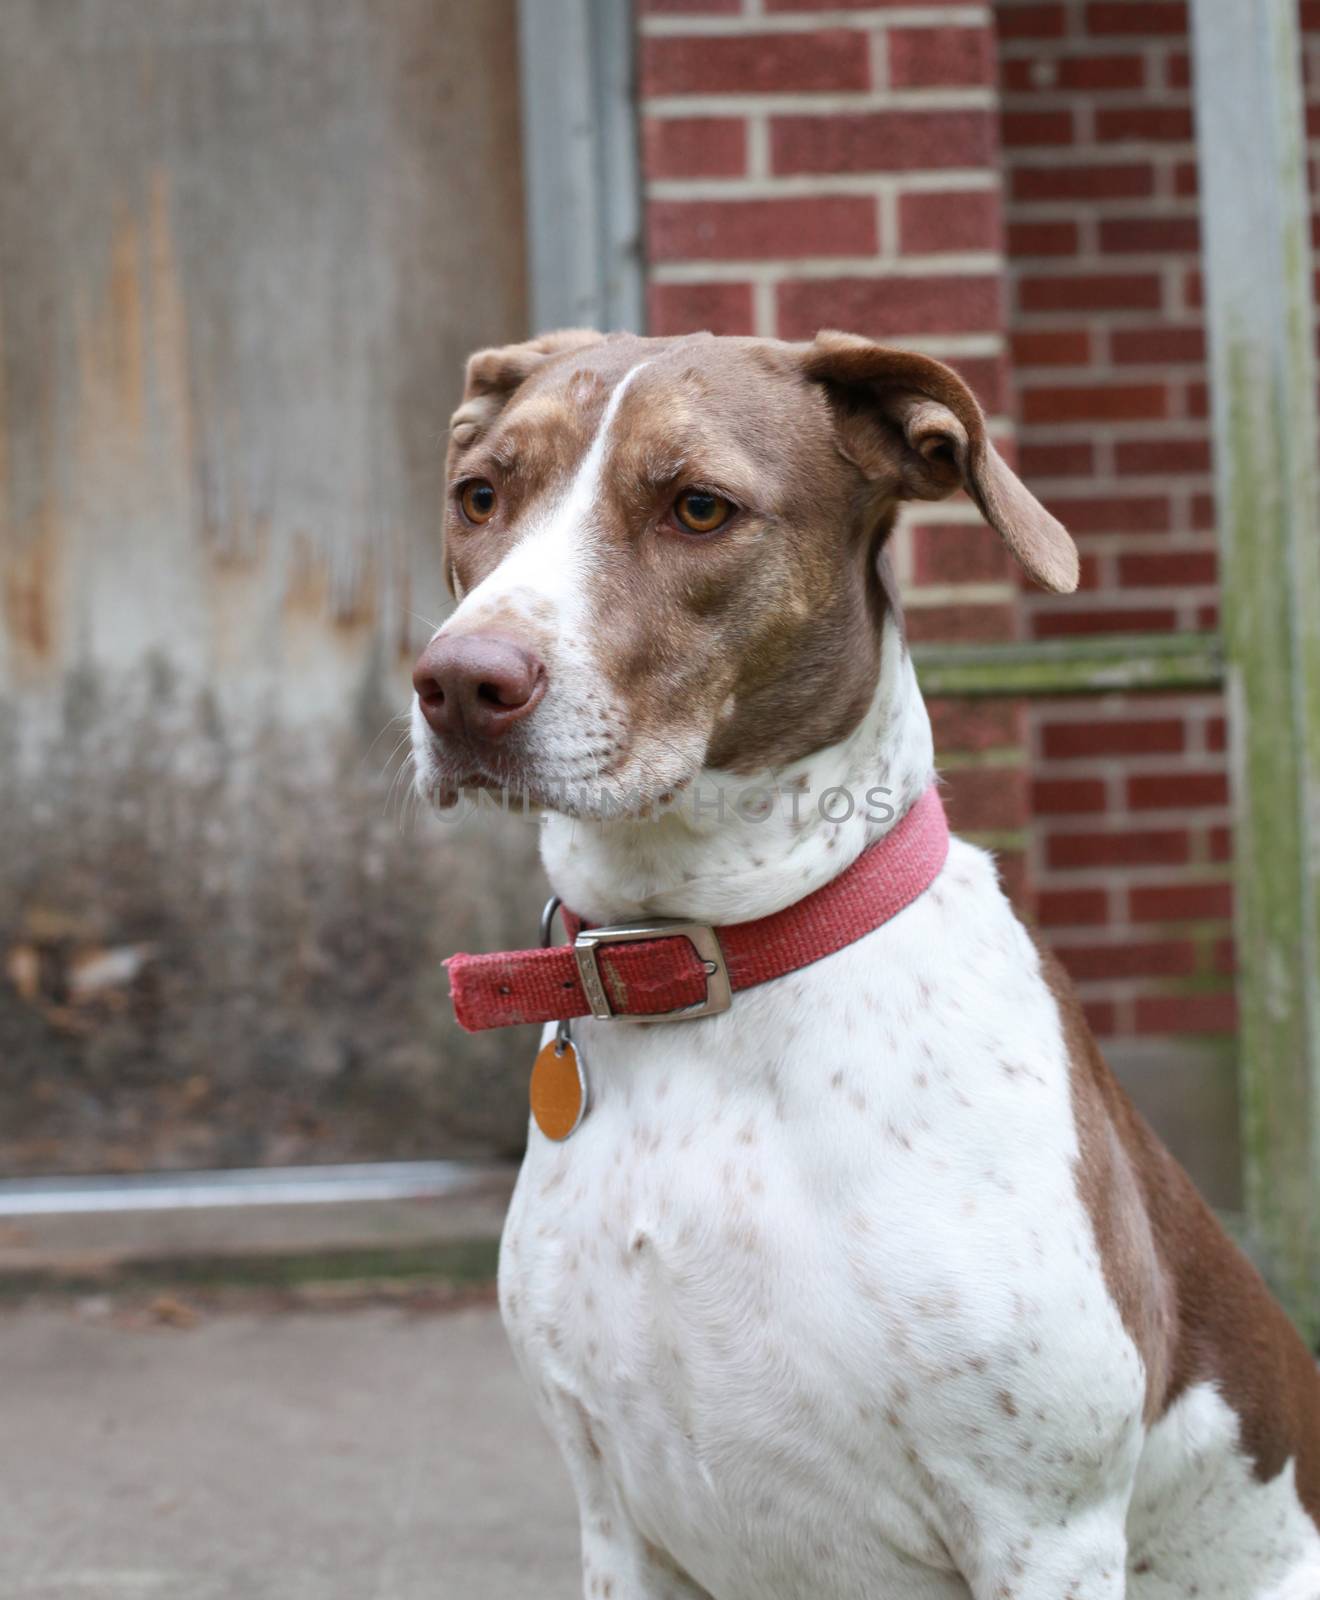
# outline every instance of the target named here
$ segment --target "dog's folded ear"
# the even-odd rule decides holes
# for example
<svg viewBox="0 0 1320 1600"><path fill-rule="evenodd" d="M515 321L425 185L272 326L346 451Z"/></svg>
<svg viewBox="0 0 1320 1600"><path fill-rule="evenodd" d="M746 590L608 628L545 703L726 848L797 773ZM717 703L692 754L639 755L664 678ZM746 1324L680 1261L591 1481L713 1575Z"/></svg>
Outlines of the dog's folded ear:
<svg viewBox="0 0 1320 1600"><path fill-rule="evenodd" d="M890 480L895 498L942 499L962 487L1036 583L1056 592L1070 592L1078 586L1079 564L1076 548L1065 528L1034 498L1001 457L989 437L982 410L971 391L949 367L929 357L837 332L823 332L803 351L806 374L826 387L833 407L840 451L877 485Z"/></svg>
<svg viewBox="0 0 1320 1600"><path fill-rule="evenodd" d="M450 430L452 442L461 448L473 443L495 418L517 388L540 366L551 358L599 343L604 335L590 329L569 329L549 333L528 341L477 351L467 360L463 401L451 418Z"/></svg>

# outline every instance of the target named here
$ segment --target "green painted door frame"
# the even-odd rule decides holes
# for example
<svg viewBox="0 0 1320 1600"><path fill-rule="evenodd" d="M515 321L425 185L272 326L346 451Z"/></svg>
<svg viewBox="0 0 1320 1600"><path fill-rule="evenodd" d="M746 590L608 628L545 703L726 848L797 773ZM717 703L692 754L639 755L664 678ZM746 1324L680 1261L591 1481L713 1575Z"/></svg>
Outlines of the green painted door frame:
<svg viewBox="0 0 1320 1600"><path fill-rule="evenodd" d="M1198 0L1192 11L1204 254L1210 339L1224 638L1234 796L1240 1015L1240 1064L1248 1219L1253 1247L1294 1317L1313 1342L1320 1333L1320 502L1317 497L1317 432L1313 297L1301 61L1296 0Z"/></svg>

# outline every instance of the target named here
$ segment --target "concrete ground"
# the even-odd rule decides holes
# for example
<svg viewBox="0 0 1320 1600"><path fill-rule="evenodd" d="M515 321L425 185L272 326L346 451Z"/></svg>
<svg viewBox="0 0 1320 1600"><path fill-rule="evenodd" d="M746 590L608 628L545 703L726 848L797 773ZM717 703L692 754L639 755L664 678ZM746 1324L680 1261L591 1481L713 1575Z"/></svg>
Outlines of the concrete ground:
<svg viewBox="0 0 1320 1600"><path fill-rule="evenodd" d="M563 1468L531 1409L492 1306L423 1313L405 1308L204 1310L199 1317L124 1312L110 1301L65 1299L0 1312L0 1594L7 1600L465 1600L574 1600L578 1594L574 1504Z"/></svg>

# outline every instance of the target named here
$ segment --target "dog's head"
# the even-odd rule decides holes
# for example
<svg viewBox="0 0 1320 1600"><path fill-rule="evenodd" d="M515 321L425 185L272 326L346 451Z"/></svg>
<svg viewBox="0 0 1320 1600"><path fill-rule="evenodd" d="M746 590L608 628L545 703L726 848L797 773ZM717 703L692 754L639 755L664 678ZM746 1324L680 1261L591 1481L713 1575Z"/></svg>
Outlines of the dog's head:
<svg viewBox="0 0 1320 1600"><path fill-rule="evenodd" d="M459 607L422 653L415 672L414 747L420 787L443 804L467 786L506 787L540 805L603 815L675 792L706 767L747 774L796 759L843 738L860 720L876 690L882 621L894 602L882 549L901 502L966 492L1036 581L1059 592L1076 587L1077 553L1065 529L1031 496L993 448L977 401L952 370L927 357L831 332L806 345L702 335L664 340L569 331L472 356L451 431L445 565Z"/></svg>

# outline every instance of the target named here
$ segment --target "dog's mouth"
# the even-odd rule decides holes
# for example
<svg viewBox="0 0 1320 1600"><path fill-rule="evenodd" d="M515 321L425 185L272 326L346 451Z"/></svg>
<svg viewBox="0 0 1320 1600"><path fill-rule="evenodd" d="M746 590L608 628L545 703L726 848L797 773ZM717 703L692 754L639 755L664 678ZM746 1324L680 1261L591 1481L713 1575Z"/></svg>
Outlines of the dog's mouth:
<svg viewBox="0 0 1320 1600"><path fill-rule="evenodd" d="M662 814L689 788L700 765L678 760L678 752L667 746L660 756L637 753L631 745L587 746L546 756L507 746L486 750L459 748L425 730L414 730L413 752L416 790L438 812L465 806L488 806L518 814L554 813L582 820L644 819Z"/></svg>

